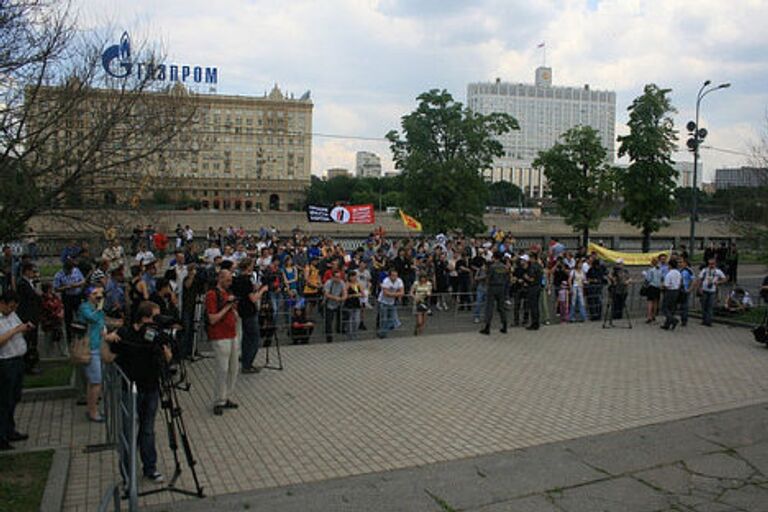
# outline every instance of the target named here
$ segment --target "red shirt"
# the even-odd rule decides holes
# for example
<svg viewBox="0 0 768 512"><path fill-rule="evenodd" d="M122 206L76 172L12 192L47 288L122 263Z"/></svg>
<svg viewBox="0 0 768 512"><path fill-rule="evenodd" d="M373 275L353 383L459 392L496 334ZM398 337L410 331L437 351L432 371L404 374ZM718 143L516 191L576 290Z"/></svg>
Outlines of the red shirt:
<svg viewBox="0 0 768 512"><path fill-rule="evenodd" d="M207 330L209 340L213 340L232 339L236 337L236 316L233 307L216 323L212 324L209 322ZM217 288L208 291L205 300L207 314L215 314L225 307L230 294L222 292Z"/></svg>
<svg viewBox="0 0 768 512"><path fill-rule="evenodd" d="M163 233L159 232L154 235L154 244L155 248L159 251L164 251L167 247L169 242L168 237Z"/></svg>

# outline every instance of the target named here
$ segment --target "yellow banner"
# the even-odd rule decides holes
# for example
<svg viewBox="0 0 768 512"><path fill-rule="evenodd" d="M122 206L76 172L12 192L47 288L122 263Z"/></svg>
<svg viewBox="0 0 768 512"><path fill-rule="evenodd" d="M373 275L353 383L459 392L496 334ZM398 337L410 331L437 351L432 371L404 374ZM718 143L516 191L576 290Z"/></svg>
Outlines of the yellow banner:
<svg viewBox="0 0 768 512"><path fill-rule="evenodd" d="M644 253L629 253L610 250L593 243L589 243L588 252L595 252L601 259L615 263L618 259L622 259L625 265L630 266L649 266L651 262L652 258L656 258L661 255L665 255L669 258L670 250L664 251Z"/></svg>

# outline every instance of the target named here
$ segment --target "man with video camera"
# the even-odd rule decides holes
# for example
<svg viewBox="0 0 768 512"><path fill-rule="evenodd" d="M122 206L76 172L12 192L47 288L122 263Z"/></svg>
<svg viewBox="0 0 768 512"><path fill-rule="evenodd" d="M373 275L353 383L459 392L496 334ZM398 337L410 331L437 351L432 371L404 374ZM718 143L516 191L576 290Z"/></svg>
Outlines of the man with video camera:
<svg viewBox="0 0 768 512"><path fill-rule="evenodd" d="M115 361L125 373L128 378L136 384L138 393L136 402L139 420L138 446L143 466L143 475L156 483L163 483L164 477L157 469L157 457L154 426L160 397L159 393L161 373L164 365L171 361L172 355L170 347L166 344L158 345L155 341L146 339L147 328L155 323L155 319L160 313L160 306L150 301L143 301L138 306L133 324L121 327L117 332L119 339L108 344L111 352L117 356Z"/></svg>

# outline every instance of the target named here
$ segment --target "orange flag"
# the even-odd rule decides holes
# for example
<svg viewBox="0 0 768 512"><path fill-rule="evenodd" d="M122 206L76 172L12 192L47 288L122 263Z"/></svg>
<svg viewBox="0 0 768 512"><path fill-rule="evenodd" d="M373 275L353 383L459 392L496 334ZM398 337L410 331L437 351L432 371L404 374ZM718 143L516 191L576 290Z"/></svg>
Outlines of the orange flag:
<svg viewBox="0 0 768 512"><path fill-rule="evenodd" d="M403 212L403 210L399 210L400 215L403 222L406 228L417 231L422 231L422 227L421 223L414 218L410 216Z"/></svg>

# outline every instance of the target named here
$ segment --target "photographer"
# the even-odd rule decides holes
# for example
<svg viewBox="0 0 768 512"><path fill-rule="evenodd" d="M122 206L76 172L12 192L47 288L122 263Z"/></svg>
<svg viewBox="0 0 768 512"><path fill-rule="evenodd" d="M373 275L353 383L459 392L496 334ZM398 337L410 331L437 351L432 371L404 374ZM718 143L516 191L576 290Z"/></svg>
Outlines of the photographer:
<svg viewBox="0 0 768 512"><path fill-rule="evenodd" d="M247 257L239 261L239 274L233 279L232 290L238 300L238 312L241 319L242 331L242 338L241 345L242 351L241 360L242 374L258 373L261 369L252 365L260 347L260 342L257 305L261 303L262 294L266 291L267 287L263 286L256 289L253 283L253 260Z"/></svg>
<svg viewBox="0 0 768 512"><path fill-rule="evenodd" d="M233 393L238 371L239 345L236 332L237 318L237 300L229 291L232 284L232 273L227 270L221 270L218 275L217 286L207 292L205 302L208 321L208 337L215 352L216 364L216 387L214 397L214 407L213 411L215 415L222 415L225 408L234 409L239 406L228 398Z"/></svg>
<svg viewBox="0 0 768 512"><path fill-rule="evenodd" d="M110 351L117 356L116 362L125 373L128 378L136 384L138 393L136 403L139 420L138 445L143 467L144 476L156 483L161 483L165 480L157 468L157 457L154 427L159 401L159 383L163 364L170 362L172 355L170 347L163 344L161 349L155 342L145 339L146 328L154 322L154 318L160 313L160 307L153 302L143 301L138 306L133 324L119 329L116 337L108 337Z"/></svg>

